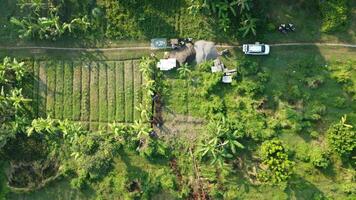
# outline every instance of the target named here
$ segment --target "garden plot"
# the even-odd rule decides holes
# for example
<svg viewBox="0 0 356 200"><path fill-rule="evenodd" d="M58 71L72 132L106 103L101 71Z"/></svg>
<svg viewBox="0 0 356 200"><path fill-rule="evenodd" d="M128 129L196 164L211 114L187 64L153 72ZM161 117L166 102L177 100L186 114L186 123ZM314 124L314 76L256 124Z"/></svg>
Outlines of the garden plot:
<svg viewBox="0 0 356 200"><path fill-rule="evenodd" d="M139 60L113 61L96 61L90 62L72 61L68 61L40 60L42 61L34 61L33 68L34 79L33 92L33 112L36 117L45 117L49 116L56 119L67 119L72 121L81 122L86 129L97 130L101 128L106 128L108 123L116 122L119 123L131 123L139 119L140 115L135 108L142 102L142 93L141 89L142 81L142 76L139 70Z"/></svg>

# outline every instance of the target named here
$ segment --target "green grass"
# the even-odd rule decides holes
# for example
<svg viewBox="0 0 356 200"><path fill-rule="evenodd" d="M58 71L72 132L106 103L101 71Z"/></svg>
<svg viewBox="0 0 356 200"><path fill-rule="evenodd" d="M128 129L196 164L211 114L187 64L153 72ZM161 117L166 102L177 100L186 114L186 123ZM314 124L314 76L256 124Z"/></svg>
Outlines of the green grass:
<svg viewBox="0 0 356 200"><path fill-rule="evenodd" d="M38 115L41 117L46 117L46 112L47 86L47 70L44 61L40 61L39 64L39 84L38 88L39 94L39 105Z"/></svg>
<svg viewBox="0 0 356 200"><path fill-rule="evenodd" d="M293 153L296 163L295 174L290 181L289 185L285 190L267 185L255 186L239 175L231 176L230 183L237 183L239 198L244 199L312 199L323 197L334 199L353 199L354 196L346 194L343 189L344 185L350 182L352 174L350 166L345 166L337 156L332 157L332 166L325 170L318 170L311 163L298 160L295 155L303 156L303 149L307 153L316 148L326 147L325 137L327 128L333 123L339 121L342 115L348 114L351 122L356 123L355 113L356 109L355 102L347 91L344 85L337 83L336 77L347 72L351 82L356 83L356 50L344 48L315 47L275 47L271 49L271 55L262 57L244 56L240 49L232 50L233 57L223 59L226 66L231 69L235 68L239 60L247 59L258 63L259 67L268 73L269 77L268 81L265 85L265 91L256 98L267 98L267 106L260 111L270 117L280 115L279 110L273 102L277 101L291 106L297 110L305 109L314 102L318 102L326 106L326 110L320 121L312 122L311 130L318 131L320 135L315 139L310 137L309 132L295 133L282 132L279 136L289 147ZM194 94L198 90L190 85L188 100L182 97L185 80L180 79L177 72L173 71L165 73L166 79L169 85L169 94L165 97L166 106L175 114L186 114L186 103L188 103L188 115L203 118L207 115L201 111L201 104L206 100ZM238 114L233 109L241 97L235 90L239 83L233 86L220 84L213 94L218 95L225 101L228 111L232 114ZM289 102L285 97L290 95L290 91L293 86L298 86L303 94L307 94L308 98L296 99L302 103L296 105ZM324 81L319 87L313 89L308 87L305 80L309 77L322 76ZM346 99L342 107L335 104L336 97L342 97ZM299 69L298 64L302 62L310 63L306 69ZM197 72L193 66L193 76L197 79L201 78L202 74ZM259 152L253 152L257 157Z"/></svg>
<svg viewBox="0 0 356 200"><path fill-rule="evenodd" d="M139 71L139 60L113 61L99 61L67 60L63 61L59 60L45 60L41 61L34 61L33 72L33 80L32 95L34 99L33 103L35 115L44 117L49 116L59 119L66 119L79 122L83 122L85 129L89 124L91 130L106 129L108 124L114 121L132 123L134 120L139 118L139 114L135 109L142 101L142 95L141 91L142 77Z"/></svg>
<svg viewBox="0 0 356 200"><path fill-rule="evenodd" d="M72 96L73 92L73 63L69 61L65 61L64 64L64 90L63 95L64 93L63 107L64 111L63 112L63 118L66 119L70 119L72 118L73 104L73 100Z"/></svg>
<svg viewBox="0 0 356 200"><path fill-rule="evenodd" d="M135 120L140 118L140 112L136 109L142 101L142 89L141 91L142 79L141 74L139 70L139 61L137 60L133 62L134 71L133 69L134 77L134 118Z"/></svg>
<svg viewBox="0 0 356 200"><path fill-rule="evenodd" d="M108 118L108 101L107 96L108 92L107 83L108 79L107 78L107 66L105 62L100 62L99 69L99 122L107 122Z"/></svg>
<svg viewBox="0 0 356 200"><path fill-rule="evenodd" d="M115 116L116 114L116 119L120 122L124 122L125 120L125 90L124 92L125 85L124 76L125 78L124 71L124 62L120 61L118 62L116 62L116 70L115 68L116 76L116 111Z"/></svg>
<svg viewBox="0 0 356 200"><path fill-rule="evenodd" d="M39 93L39 63L38 61L34 61L33 64L33 93L32 102L34 118L38 116L39 101L38 103L39 96L38 91Z"/></svg>
<svg viewBox="0 0 356 200"><path fill-rule="evenodd" d="M55 118L60 119L64 118L63 117L64 109L63 105L64 99L64 81L65 83L64 76L64 71L63 62L57 62L55 67L56 75L56 81L55 100Z"/></svg>
<svg viewBox="0 0 356 200"><path fill-rule="evenodd" d="M80 62L74 62L73 65L74 70L73 75L73 115L72 119L76 121L79 121L81 116L81 98L82 92L81 94L82 88L82 73L82 67Z"/></svg>
<svg viewBox="0 0 356 200"><path fill-rule="evenodd" d="M125 83L125 122L133 122L134 118L133 114L134 110L133 103L134 105L133 97L134 93L133 88L134 90L133 79L133 70L132 61L125 61L124 64L124 71L125 77L124 75Z"/></svg>
<svg viewBox="0 0 356 200"><path fill-rule="evenodd" d="M82 89L81 94L82 92L81 107L81 120L84 121L89 121L90 117L90 76L90 64L88 63L83 63L82 68Z"/></svg>
<svg viewBox="0 0 356 200"><path fill-rule="evenodd" d="M98 121L99 119L99 68L98 63L93 63L91 64L90 79L90 121L93 122ZM91 130L94 130L98 128L94 125L93 124L93 128L91 124Z"/></svg>
<svg viewBox="0 0 356 200"><path fill-rule="evenodd" d="M116 78L117 80L115 70L116 66L114 61L109 61L111 62L107 62L108 67L107 68L107 90L108 108L108 122L112 122L115 121L116 105L115 106L116 100Z"/></svg>
<svg viewBox="0 0 356 200"><path fill-rule="evenodd" d="M46 111L47 115L54 116L55 116L55 97L56 79L56 73L55 62L48 62L47 64L46 62L47 74L47 88Z"/></svg>

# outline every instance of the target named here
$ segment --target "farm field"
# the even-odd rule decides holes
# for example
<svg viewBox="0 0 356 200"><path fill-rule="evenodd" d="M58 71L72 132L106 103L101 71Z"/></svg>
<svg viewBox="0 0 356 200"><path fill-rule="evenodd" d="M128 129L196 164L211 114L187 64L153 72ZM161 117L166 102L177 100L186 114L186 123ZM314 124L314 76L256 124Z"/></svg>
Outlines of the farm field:
<svg viewBox="0 0 356 200"><path fill-rule="evenodd" d="M356 200L356 0L96 0L1 0L0 13L0 200L181 200ZM157 66L173 61L160 59L176 58L176 67L167 71ZM166 48L153 49L152 39L167 39Z"/></svg>
<svg viewBox="0 0 356 200"><path fill-rule="evenodd" d="M34 77L33 86L33 112L35 117L50 117L56 119L66 119L76 122L81 122L86 129L95 130L104 127L109 123L115 122L120 123L131 123L140 118L135 108L142 102L142 94L141 90L142 78L139 68L139 62L136 60L114 61L96 61L88 62L61 60L35 60L33 63L33 73Z"/></svg>

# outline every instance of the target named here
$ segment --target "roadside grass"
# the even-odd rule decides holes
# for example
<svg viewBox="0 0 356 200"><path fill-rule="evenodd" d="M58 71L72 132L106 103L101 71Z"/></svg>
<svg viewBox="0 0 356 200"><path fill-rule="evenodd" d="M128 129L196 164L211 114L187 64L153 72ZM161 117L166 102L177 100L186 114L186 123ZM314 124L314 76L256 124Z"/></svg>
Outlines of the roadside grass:
<svg viewBox="0 0 356 200"><path fill-rule="evenodd" d="M355 22L356 16L356 1L350 1L350 9L349 22L344 29L346 30L330 33L323 33L320 31L322 22L319 8L318 1L303 0L297 2L290 0L268 0L263 4L267 6L266 11L266 16L267 23L262 35L257 35L257 38L265 42L308 42L312 41L329 42L356 43L356 26ZM279 33L277 29L279 25L283 23L292 23L296 26L296 31L291 33L285 34Z"/></svg>

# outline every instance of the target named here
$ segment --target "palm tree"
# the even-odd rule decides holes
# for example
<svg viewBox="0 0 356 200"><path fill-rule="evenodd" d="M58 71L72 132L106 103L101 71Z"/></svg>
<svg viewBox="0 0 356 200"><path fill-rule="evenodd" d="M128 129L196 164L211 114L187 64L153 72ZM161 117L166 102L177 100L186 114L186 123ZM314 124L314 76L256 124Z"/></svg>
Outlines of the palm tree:
<svg viewBox="0 0 356 200"><path fill-rule="evenodd" d="M254 18L253 18L249 15L245 15L245 21L244 19L241 23L242 27L239 30L243 32L243 37L246 37L248 34L253 33L251 34L256 35L256 23L258 19Z"/></svg>

